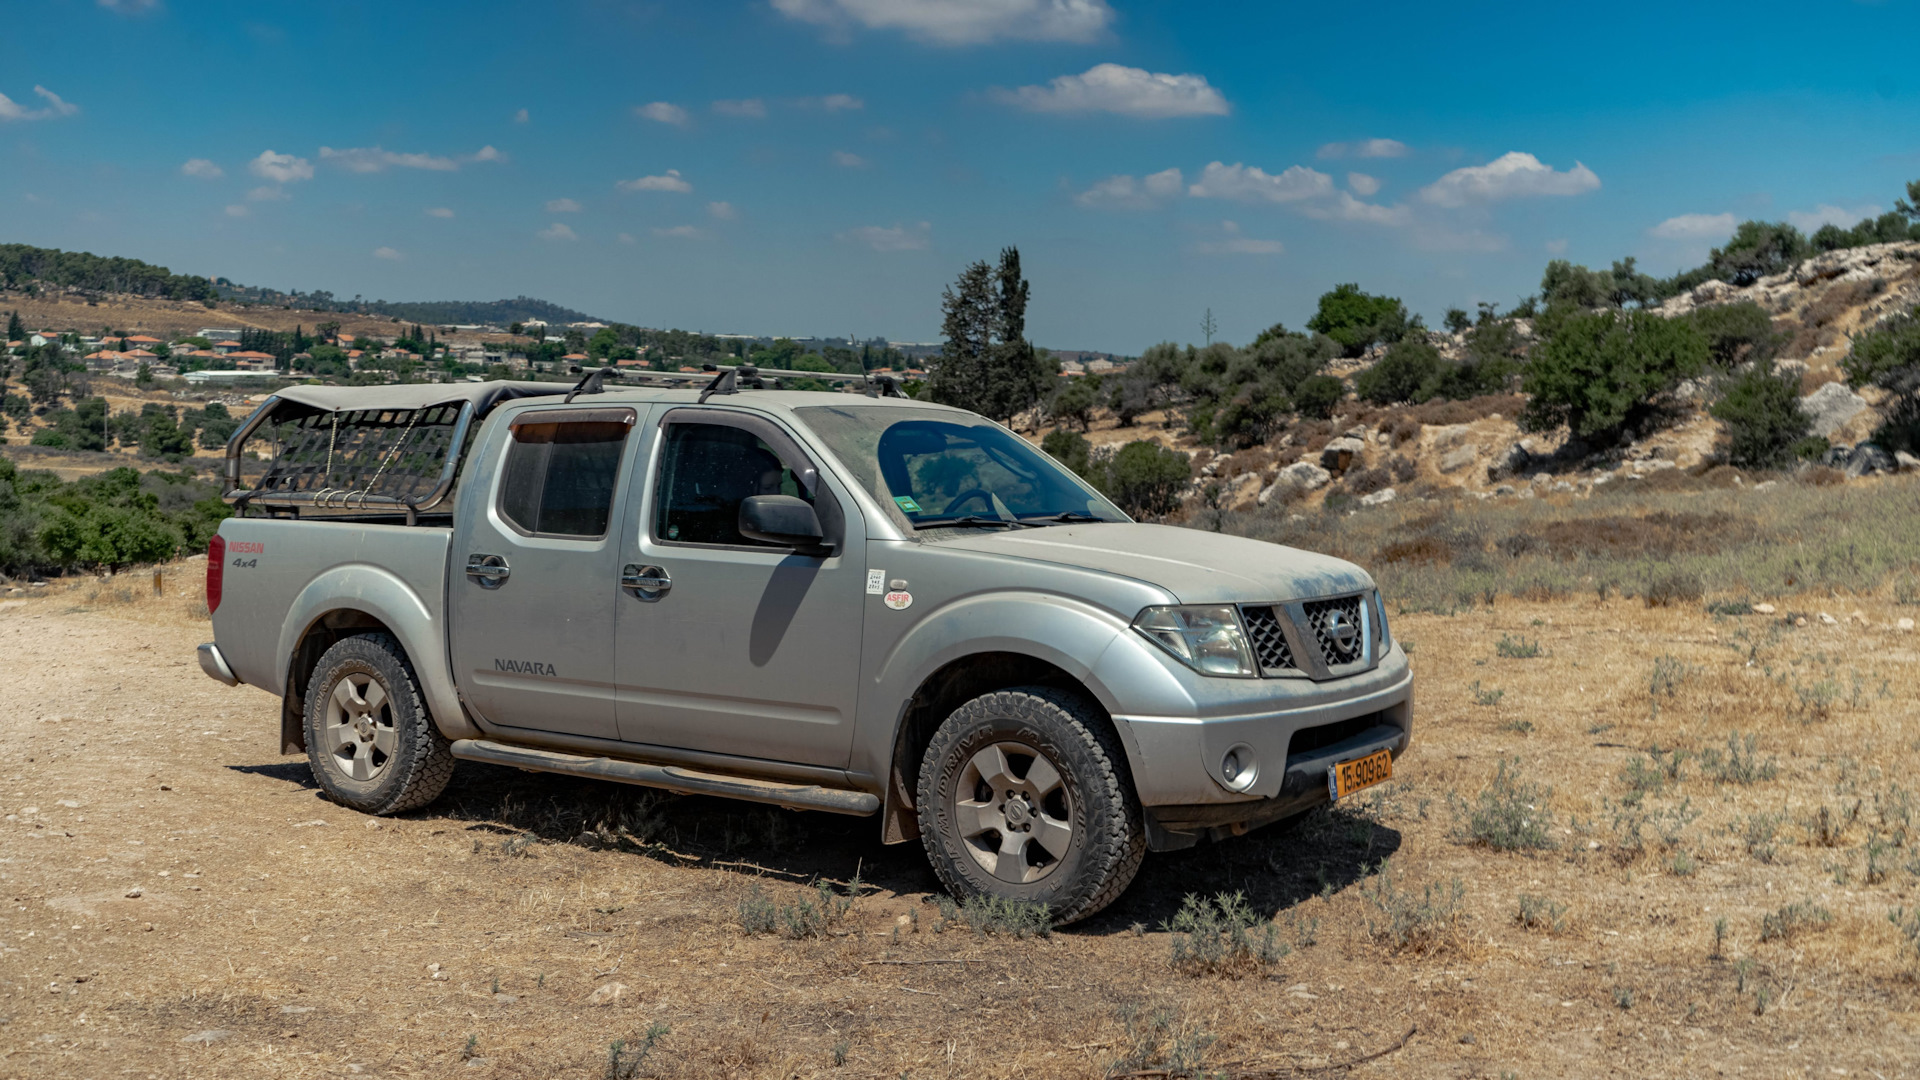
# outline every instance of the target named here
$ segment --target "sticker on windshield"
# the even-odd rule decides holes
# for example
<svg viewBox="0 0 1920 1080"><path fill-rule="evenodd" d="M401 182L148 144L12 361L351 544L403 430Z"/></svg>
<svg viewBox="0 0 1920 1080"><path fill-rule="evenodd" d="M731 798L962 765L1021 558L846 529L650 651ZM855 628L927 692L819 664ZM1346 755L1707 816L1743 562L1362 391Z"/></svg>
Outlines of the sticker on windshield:
<svg viewBox="0 0 1920 1080"><path fill-rule="evenodd" d="M894 500L901 510L908 513L919 513L922 509L916 501L910 496L895 496Z"/></svg>
<svg viewBox="0 0 1920 1080"><path fill-rule="evenodd" d="M911 606L913 599L911 592L902 591L892 591L885 594L883 601L888 608L895 610L903 610Z"/></svg>
<svg viewBox="0 0 1920 1080"><path fill-rule="evenodd" d="M867 574L866 581L866 593L872 595L880 595L886 592L886 580L885 571L880 569L870 569Z"/></svg>

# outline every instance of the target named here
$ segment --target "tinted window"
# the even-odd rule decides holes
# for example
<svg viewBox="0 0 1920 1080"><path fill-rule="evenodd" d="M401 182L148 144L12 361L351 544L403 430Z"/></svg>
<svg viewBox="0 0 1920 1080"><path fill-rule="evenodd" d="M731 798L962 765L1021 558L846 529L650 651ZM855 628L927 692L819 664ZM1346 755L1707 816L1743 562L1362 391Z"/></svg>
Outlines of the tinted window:
<svg viewBox="0 0 1920 1080"><path fill-rule="evenodd" d="M501 488L499 513L523 531L541 535L594 538L606 535L622 453L630 426L627 422L595 422L525 423L514 426Z"/></svg>
<svg viewBox="0 0 1920 1080"><path fill-rule="evenodd" d="M674 423L667 426L655 505L654 538L673 542L743 546L775 546L743 537L737 529L740 503L752 495L785 494L813 501L797 482L789 465L763 440L742 428L700 423Z"/></svg>

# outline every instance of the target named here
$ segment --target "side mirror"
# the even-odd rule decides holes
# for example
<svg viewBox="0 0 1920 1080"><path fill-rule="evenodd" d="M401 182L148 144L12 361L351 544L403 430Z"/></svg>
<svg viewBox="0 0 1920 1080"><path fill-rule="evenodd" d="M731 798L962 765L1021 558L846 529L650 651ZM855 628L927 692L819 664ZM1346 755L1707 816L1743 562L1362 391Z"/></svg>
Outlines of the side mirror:
<svg viewBox="0 0 1920 1080"><path fill-rule="evenodd" d="M823 529L814 508L797 497L785 495L760 495L747 497L740 505L737 527L740 534L750 539L800 548L819 548L823 537Z"/></svg>

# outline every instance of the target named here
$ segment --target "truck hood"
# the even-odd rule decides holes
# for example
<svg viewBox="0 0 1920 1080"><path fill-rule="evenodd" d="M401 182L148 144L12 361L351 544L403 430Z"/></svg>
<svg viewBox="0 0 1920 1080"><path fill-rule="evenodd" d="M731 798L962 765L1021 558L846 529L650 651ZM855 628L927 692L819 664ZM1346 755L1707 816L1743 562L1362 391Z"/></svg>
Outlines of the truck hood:
<svg viewBox="0 0 1920 1080"><path fill-rule="evenodd" d="M1053 563L1120 575L1161 586L1183 603L1239 603L1307 599L1372 587L1370 576L1353 564L1336 558L1248 538L1170 526L1132 523L1058 525L1039 529L969 532L941 543L977 552Z"/></svg>

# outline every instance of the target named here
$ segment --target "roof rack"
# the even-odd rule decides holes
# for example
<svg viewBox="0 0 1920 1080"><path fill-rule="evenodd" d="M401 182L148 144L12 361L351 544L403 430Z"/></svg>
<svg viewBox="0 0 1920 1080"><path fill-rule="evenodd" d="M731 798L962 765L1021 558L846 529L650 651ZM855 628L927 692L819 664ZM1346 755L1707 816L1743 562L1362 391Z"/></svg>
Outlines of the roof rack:
<svg viewBox="0 0 1920 1080"><path fill-rule="evenodd" d="M857 374L764 368L752 364L724 365L706 364L698 371L664 372L647 370L621 371L606 368L598 369L624 382L675 387L683 387L704 381L699 401L703 404L710 396L734 394L746 389L780 389L782 381L811 379L848 386L858 386L867 396L907 398L899 380L892 375L872 373ZM584 377L577 392L598 393L598 384L588 386Z"/></svg>

